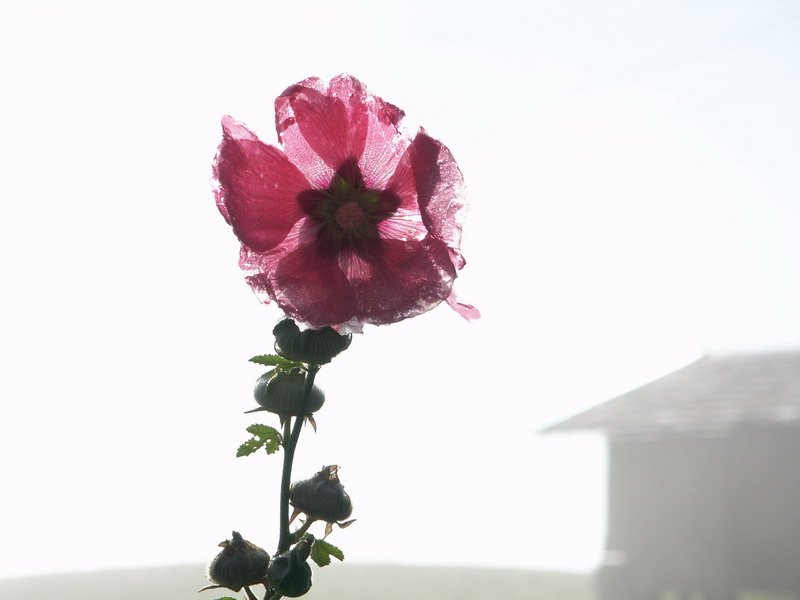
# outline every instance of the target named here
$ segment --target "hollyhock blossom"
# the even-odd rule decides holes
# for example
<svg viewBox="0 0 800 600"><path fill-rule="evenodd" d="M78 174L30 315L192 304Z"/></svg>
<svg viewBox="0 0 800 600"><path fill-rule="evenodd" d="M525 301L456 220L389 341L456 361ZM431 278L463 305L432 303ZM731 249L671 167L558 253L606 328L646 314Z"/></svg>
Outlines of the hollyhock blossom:
<svg viewBox="0 0 800 600"><path fill-rule="evenodd" d="M478 318L478 310L456 301L451 286L465 262L460 252L461 228L465 211L463 178L449 150L421 129L413 135L401 128L402 110L367 92L365 86L352 76L340 75L326 84L314 77L287 88L275 101L277 131L281 148L261 142L251 131L228 115L222 119L223 137L214 165L218 208L241 242L240 265L250 286L264 302L275 301L287 315L314 328L330 326L359 331L364 323L388 324L429 311L444 300L466 318Z"/></svg>

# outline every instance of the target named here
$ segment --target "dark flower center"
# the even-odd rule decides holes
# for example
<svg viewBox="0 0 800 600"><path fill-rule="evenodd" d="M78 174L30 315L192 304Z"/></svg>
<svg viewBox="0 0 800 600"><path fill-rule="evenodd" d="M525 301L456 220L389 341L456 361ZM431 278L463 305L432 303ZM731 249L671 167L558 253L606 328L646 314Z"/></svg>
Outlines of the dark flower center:
<svg viewBox="0 0 800 600"><path fill-rule="evenodd" d="M377 226L379 222L392 216L400 204L400 199L390 191L367 188L355 159L347 159L334 174L328 188L323 190L307 190L298 195L297 200L304 212L318 224L316 238L318 251L325 254L335 254L346 248L355 251L366 258L370 254L378 251L380 240Z"/></svg>

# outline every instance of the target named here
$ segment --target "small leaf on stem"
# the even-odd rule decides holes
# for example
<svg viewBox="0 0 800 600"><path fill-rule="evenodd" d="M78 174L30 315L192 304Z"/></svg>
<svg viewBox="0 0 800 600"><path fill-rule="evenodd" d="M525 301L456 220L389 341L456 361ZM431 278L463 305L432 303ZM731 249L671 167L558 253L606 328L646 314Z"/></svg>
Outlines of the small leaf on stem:
<svg viewBox="0 0 800 600"><path fill-rule="evenodd" d="M263 447L268 454L273 454L280 448L282 441L282 436L276 429L262 424L253 424L245 430L255 436L243 443L237 450L237 457L247 456L257 451Z"/></svg>
<svg viewBox="0 0 800 600"><path fill-rule="evenodd" d="M246 431L258 437L270 438L275 436L280 437L280 435L278 431L272 427L261 424L253 424L245 429Z"/></svg>
<svg viewBox="0 0 800 600"><path fill-rule="evenodd" d="M277 355L261 355L250 358L249 361L257 364L277 367L284 370L290 370L293 368L305 369L305 365L300 362L287 359Z"/></svg>
<svg viewBox="0 0 800 600"><path fill-rule="evenodd" d="M277 374L277 373L281 371L277 368L267 371L259 377L259 380L268 381Z"/></svg>
<svg viewBox="0 0 800 600"><path fill-rule="evenodd" d="M341 561L344 561L344 553L337 547L323 540L316 539L314 542L311 549L311 559L320 567L328 566L331 562L331 555Z"/></svg>

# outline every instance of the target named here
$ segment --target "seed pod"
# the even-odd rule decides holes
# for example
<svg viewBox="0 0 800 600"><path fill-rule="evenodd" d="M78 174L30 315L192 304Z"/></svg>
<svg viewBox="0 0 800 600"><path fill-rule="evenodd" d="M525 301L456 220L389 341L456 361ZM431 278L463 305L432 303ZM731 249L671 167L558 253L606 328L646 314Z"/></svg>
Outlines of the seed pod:
<svg viewBox="0 0 800 600"><path fill-rule="evenodd" d="M309 535L290 550L275 557L269 567L268 575L271 587L277 592L286 597L298 597L307 593L312 584L312 573L307 561L314 538Z"/></svg>
<svg viewBox="0 0 800 600"><path fill-rule="evenodd" d="M296 369L290 372L280 372L269 380L259 380L254 390L254 396L259 405L268 411L284 416L299 416L301 409L305 384L305 375ZM320 409L324 403L325 399L324 393L317 386L313 386L304 416L310 415Z"/></svg>
<svg viewBox="0 0 800 600"><path fill-rule="evenodd" d="M261 548L244 539L238 532L233 531L231 540L226 540L218 544L224 549L208 564L207 575L208 579L219 586L228 588L238 592L245 586L252 585L263 582L267 574L270 558L269 554Z"/></svg>
<svg viewBox="0 0 800 600"><path fill-rule="evenodd" d="M286 318L278 323L273 330L276 341L275 346L278 353L288 359L306 363L319 365L328 363L337 355L349 347L352 340L352 334L341 335L332 327L324 327L320 329L310 329L302 331L292 319Z"/></svg>
<svg viewBox="0 0 800 600"><path fill-rule="evenodd" d="M330 523L342 521L348 518L352 512L352 502L338 478L338 465L332 465L326 467L309 479L294 483L290 490L290 502L296 510L304 513L312 518Z"/></svg>

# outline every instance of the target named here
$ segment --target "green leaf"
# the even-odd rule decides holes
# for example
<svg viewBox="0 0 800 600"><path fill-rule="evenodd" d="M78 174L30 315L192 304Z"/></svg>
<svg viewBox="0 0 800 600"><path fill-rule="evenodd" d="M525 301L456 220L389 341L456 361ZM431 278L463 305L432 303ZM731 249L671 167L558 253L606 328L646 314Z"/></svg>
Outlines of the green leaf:
<svg viewBox="0 0 800 600"><path fill-rule="evenodd" d="M280 437L279 432L275 428L261 424L254 424L246 428L247 432L257 437L266 438L270 438L276 436Z"/></svg>
<svg viewBox="0 0 800 600"><path fill-rule="evenodd" d="M331 562L331 555L341 561L344 561L344 553L337 547L323 540L314 540L310 555L311 559L320 567L328 566Z"/></svg>
<svg viewBox="0 0 800 600"><path fill-rule="evenodd" d="M236 599L231 597L227 597L227 596L225 597L218 598L215 600L238 600Z"/></svg>
<svg viewBox="0 0 800 600"><path fill-rule="evenodd" d="M277 355L260 355L251 358L250 361L257 364L277 367L283 370L289 370L293 368L305 368L301 362L290 360Z"/></svg>
<svg viewBox="0 0 800 600"><path fill-rule="evenodd" d="M245 430L255 436L242 444L237 450L236 457L247 456L257 451L263 447L268 454L273 454L279 449L282 441L282 436L276 429L262 424L253 424Z"/></svg>
<svg viewBox="0 0 800 600"><path fill-rule="evenodd" d="M255 438L251 438L239 446L237 450L236 457L240 457L247 456L255 452L264 445Z"/></svg>
<svg viewBox="0 0 800 600"><path fill-rule="evenodd" d="M267 371L260 376L259 379L260 380L268 381L273 377L279 372L279 369L275 368L268 371Z"/></svg>

